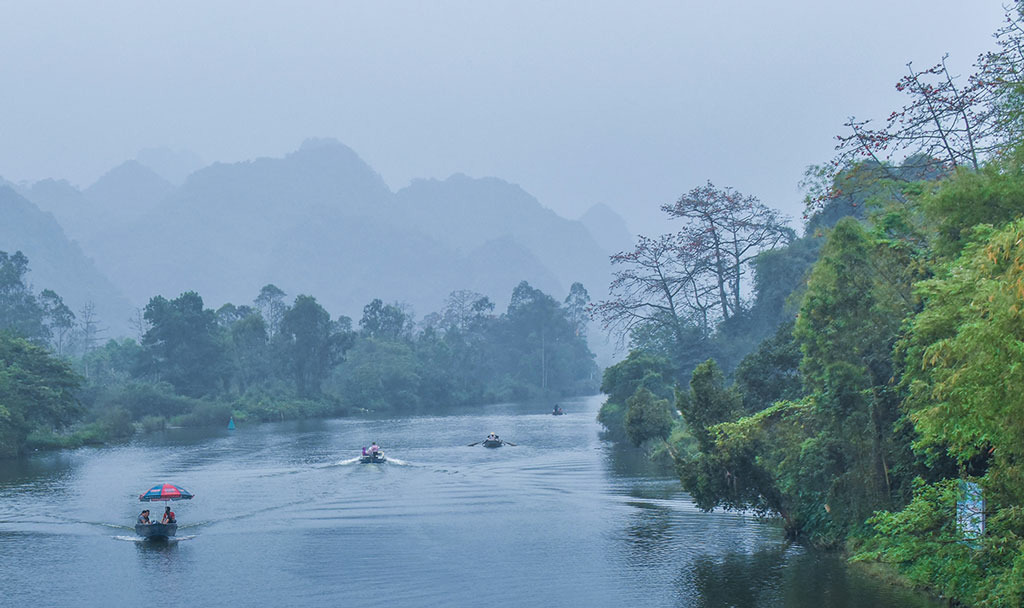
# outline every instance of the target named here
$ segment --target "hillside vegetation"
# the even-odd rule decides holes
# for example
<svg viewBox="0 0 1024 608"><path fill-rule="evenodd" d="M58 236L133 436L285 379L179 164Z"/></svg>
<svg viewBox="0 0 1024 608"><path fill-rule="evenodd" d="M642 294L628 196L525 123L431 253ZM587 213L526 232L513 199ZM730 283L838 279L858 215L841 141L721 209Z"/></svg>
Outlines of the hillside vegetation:
<svg viewBox="0 0 1024 608"><path fill-rule="evenodd" d="M997 50L982 55L971 78L956 79L942 63L921 72L913 68L896 85L908 101L878 128L851 118L832 161L807 173L808 207L803 238L784 231L773 212L752 197L710 184L697 187L664 208L677 231L657 238L641 238L633 251L612 259L617 269L610 299L595 306L606 324L623 332L633 349L625 361L606 369L601 390L609 395L600 416L612 437L671 453L683 484L700 508L747 510L779 518L789 536L826 547L846 547L858 560L884 562L915 584L966 606L1024 606L1024 376L1024 103L1024 21L1016 4L996 36ZM976 486L984 502L970 518L958 506Z"/></svg>

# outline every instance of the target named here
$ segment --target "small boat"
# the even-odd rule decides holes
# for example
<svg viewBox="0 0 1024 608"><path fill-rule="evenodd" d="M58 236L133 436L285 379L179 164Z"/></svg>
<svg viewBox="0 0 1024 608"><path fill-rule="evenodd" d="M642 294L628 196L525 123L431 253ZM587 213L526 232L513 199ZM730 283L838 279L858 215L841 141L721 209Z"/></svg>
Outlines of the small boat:
<svg viewBox="0 0 1024 608"><path fill-rule="evenodd" d="M190 500L195 496L185 489L170 483L162 483L154 486L138 497L141 502ZM136 522L135 529L137 535L148 540L165 540L175 536L178 526L174 519L174 515L171 511L171 521L167 523L144 523ZM142 514L148 514L147 508Z"/></svg>
<svg viewBox="0 0 1024 608"><path fill-rule="evenodd" d="M562 411L561 407L557 408L552 411L552 415L558 416L566 414L565 413L563 409Z"/></svg>
<svg viewBox="0 0 1024 608"><path fill-rule="evenodd" d="M171 523L167 524L157 523L144 524L136 523L135 530L137 535L146 539L155 540L166 540L171 537L175 536L178 527L176 523Z"/></svg>
<svg viewBox="0 0 1024 608"><path fill-rule="evenodd" d="M504 443L504 441L500 439L487 439L482 442L483 447L494 448L501 447Z"/></svg>
<svg viewBox="0 0 1024 608"><path fill-rule="evenodd" d="M359 462L364 464L377 463L382 463L386 462L386 459L382 452L377 452L375 453L368 453L364 455L359 458Z"/></svg>

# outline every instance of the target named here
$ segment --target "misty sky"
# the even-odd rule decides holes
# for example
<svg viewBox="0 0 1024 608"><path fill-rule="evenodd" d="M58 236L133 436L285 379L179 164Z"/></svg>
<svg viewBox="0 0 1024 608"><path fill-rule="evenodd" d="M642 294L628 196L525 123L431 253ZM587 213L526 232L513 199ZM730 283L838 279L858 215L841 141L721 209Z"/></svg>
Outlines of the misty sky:
<svg viewBox="0 0 1024 608"><path fill-rule="evenodd" d="M443 178L455 172L514 181L564 216L576 218L595 202L604 202L624 215L635 232L667 231L658 207L708 179L737 188L797 217L802 209L797 184L807 164L827 161L846 116L882 118L901 101L892 88L910 60L925 68L949 51L952 66L964 74L1002 20L1001 3L993 0L897 0L758 2L453 1L269 2L240 1L145 3L136 1L86 2L0 2L0 176L15 181L61 176L83 187L143 148L159 146L192 150L208 162L284 155L310 136L333 136L354 148L396 190L418 176Z"/></svg>

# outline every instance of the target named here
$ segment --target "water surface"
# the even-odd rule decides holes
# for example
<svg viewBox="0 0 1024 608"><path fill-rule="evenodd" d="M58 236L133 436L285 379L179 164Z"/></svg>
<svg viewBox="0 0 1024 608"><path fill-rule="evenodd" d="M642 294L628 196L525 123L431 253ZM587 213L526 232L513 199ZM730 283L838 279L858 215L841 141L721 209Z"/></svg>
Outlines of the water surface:
<svg viewBox="0 0 1024 608"><path fill-rule="evenodd" d="M743 514L699 512L671 475L655 469L640 455L601 439L595 417L600 397L563 401L567 416L550 416L550 404L501 404L449 415L402 419L306 421L241 427L237 430L176 430L144 436L128 445L39 454L17 461L0 461L0 604L15 606L421 606L464 606L483 601L503 606L788 607L929 607L939 605L848 568L840 559L783 542L777 526ZM162 480L178 483L196 494L195 500L172 503L179 519L179 539L168 543L141 542L131 526L141 508L137 495ZM355 463L361 446L378 441L393 461L379 466ZM493 449L466 446L492 431L519 445Z"/></svg>

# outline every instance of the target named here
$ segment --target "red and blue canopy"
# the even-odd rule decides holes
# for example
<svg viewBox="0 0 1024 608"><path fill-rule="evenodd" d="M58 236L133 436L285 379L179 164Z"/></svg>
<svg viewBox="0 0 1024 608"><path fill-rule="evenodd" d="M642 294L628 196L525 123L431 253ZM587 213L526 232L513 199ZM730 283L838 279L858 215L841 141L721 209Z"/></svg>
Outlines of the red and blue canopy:
<svg viewBox="0 0 1024 608"><path fill-rule="evenodd" d="M165 483L156 485L151 488L143 494L139 496L139 501L162 501L192 499L193 494L184 489L173 484Z"/></svg>

